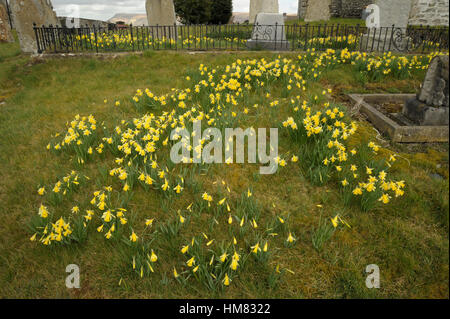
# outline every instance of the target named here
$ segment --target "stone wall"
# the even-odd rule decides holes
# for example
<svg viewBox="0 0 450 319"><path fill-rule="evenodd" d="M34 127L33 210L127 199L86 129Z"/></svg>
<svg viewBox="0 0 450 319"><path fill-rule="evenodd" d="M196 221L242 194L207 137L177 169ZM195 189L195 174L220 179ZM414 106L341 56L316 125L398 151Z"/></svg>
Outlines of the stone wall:
<svg viewBox="0 0 450 319"><path fill-rule="evenodd" d="M373 0L342 0L338 1L333 1L340 4L340 8L339 6L340 11L337 11L334 16L339 17L344 17L361 18L362 12L365 7L374 2Z"/></svg>
<svg viewBox="0 0 450 319"><path fill-rule="evenodd" d="M372 0L332 0L330 7L331 16L334 17L359 18L361 17L362 10L368 5L374 1ZM306 13L306 9L309 1L315 1L313 0L298 0L298 16L302 19L304 19Z"/></svg>
<svg viewBox="0 0 450 319"><path fill-rule="evenodd" d="M414 0L411 11L410 16L409 24L413 25L443 26L442 25L449 26L449 0Z"/></svg>
<svg viewBox="0 0 450 319"><path fill-rule="evenodd" d="M409 25L421 25L438 26L449 25L449 0L413 0L410 16ZM361 13L364 7L374 2L374 0L332 0L330 7L331 15L333 17L346 17L359 18L361 17ZM313 0L298 0L298 15L302 20L305 17L308 1L315 1Z"/></svg>

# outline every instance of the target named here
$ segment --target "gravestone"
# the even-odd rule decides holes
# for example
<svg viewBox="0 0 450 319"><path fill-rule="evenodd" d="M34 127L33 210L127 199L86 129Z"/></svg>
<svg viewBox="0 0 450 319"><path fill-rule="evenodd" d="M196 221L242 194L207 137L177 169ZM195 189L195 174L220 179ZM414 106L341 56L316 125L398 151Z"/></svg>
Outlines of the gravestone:
<svg viewBox="0 0 450 319"><path fill-rule="evenodd" d="M14 42L14 38L11 31L8 15L6 4L2 1L0 1L0 42Z"/></svg>
<svg viewBox="0 0 450 319"><path fill-rule="evenodd" d="M150 26L162 26L157 28L152 28L153 36L159 38L165 37L168 38L176 38L176 28L174 27L176 23L175 9L174 8L173 0L146 0L146 8L148 24Z"/></svg>
<svg viewBox="0 0 450 319"><path fill-rule="evenodd" d="M374 3L376 5L380 8L380 27L392 27L393 24L397 28L406 28L408 24L412 3L412 0L394 0L396 1L388 0L375 0Z"/></svg>
<svg viewBox="0 0 450 319"><path fill-rule="evenodd" d="M406 29L407 27L412 4L412 0L397 0L393 1L389 0L375 0L373 4L369 6L363 14L363 16L367 16L369 21L367 33L362 36L360 43L364 46L363 49L367 49L400 51L404 50L406 46L411 44L411 40L406 35ZM394 30L391 28L395 26Z"/></svg>
<svg viewBox="0 0 450 319"><path fill-rule="evenodd" d="M411 120L421 125L430 126L449 125L449 56L444 55L434 57L430 64L422 86L416 97L407 101L404 106L402 114Z"/></svg>
<svg viewBox="0 0 450 319"><path fill-rule="evenodd" d="M279 13L279 5L278 0L250 0L250 8L249 19L249 23L255 23L255 19L259 13Z"/></svg>
<svg viewBox="0 0 450 319"><path fill-rule="evenodd" d="M50 0L10 0L10 8L14 23L15 28L17 32L22 52L29 53L37 53L37 45L35 33L33 26L34 22L38 27L43 25L47 26L51 25L55 26L59 26L60 24L54 11Z"/></svg>
<svg viewBox="0 0 450 319"><path fill-rule="evenodd" d="M247 41L247 47L254 49L279 50L289 50L290 46L290 42L286 40L286 34L283 14L271 13L259 13L256 18L255 24L253 28L252 34L252 38Z"/></svg>
<svg viewBox="0 0 450 319"><path fill-rule="evenodd" d="M306 9L305 22L319 21L323 20L328 21L331 17L330 9L331 1L332 0L315 0L313 1L309 1Z"/></svg>

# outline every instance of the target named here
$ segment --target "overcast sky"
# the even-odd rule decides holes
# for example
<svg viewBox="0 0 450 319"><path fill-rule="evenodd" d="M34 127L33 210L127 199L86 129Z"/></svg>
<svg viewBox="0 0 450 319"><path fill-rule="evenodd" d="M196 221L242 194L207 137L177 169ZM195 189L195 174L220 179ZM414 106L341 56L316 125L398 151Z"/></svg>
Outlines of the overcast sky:
<svg viewBox="0 0 450 319"><path fill-rule="evenodd" d="M54 8L58 16L77 16L79 11L79 17L86 18L103 20L107 20L117 13L145 13L145 0L52 0ZM297 12L298 0L279 0L280 12L295 13ZM233 0L233 12L249 12L249 0Z"/></svg>

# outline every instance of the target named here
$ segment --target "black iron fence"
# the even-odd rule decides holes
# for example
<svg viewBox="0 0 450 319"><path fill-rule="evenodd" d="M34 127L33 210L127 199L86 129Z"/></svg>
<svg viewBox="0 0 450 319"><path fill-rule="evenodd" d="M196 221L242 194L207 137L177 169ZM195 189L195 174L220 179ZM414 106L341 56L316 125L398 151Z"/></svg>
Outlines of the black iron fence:
<svg viewBox="0 0 450 319"><path fill-rule="evenodd" d="M48 26L38 26L34 25L34 29L39 53L50 52L58 53L83 52L116 52L158 50L250 50L268 49L275 50L303 50L312 49L319 50L348 48L349 50L370 51L391 51L423 53L437 51L448 51L448 28L412 26L407 28L387 27L373 28L357 25L326 24L320 25L261 25L233 24L231 25L182 25L160 26L131 26L118 27L113 29L100 27L87 27L71 28Z"/></svg>

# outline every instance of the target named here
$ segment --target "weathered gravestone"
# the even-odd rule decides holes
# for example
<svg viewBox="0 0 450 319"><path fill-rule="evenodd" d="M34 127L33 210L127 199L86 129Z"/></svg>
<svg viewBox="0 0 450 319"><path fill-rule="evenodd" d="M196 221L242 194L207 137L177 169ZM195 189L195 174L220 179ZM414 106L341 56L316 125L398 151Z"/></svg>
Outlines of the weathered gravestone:
<svg viewBox="0 0 450 319"><path fill-rule="evenodd" d="M33 26L33 22L38 26L46 25L59 26L60 24L54 11L50 0L10 0L10 8L13 18L15 28L17 32L21 48L22 51L26 53L37 53L37 45L35 33Z"/></svg>
<svg viewBox="0 0 450 319"><path fill-rule="evenodd" d="M407 101L404 106L403 111L403 115L415 122L427 126L432 126L449 125L449 56L440 55L433 58L428 69L425 79L419 92L416 97Z"/></svg>
<svg viewBox="0 0 450 319"><path fill-rule="evenodd" d="M161 38L163 37L168 38L176 38L176 30L175 26L176 22L175 10L174 7L173 0L146 0L146 8L148 24L150 26L162 26L155 28L151 28L154 37Z"/></svg>
<svg viewBox="0 0 450 319"><path fill-rule="evenodd" d="M278 0L250 0L250 5L249 22L251 23L255 23L256 16L260 13L279 13L279 5Z"/></svg>
<svg viewBox="0 0 450 319"><path fill-rule="evenodd" d="M376 5L380 8L380 27L391 27L394 25L398 28L406 28L408 24L412 3L412 0L394 0L396 1L388 0L375 0L374 3Z"/></svg>
<svg viewBox="0 0 450 319"><path fill-rule="evenodd" d="M363 14L368 20L368 33L363 36L361 40L361 45L364 45L363 49L385 50L389 49L394 51L401 50L407 45L408 45L410 40L405 35L406 28L407 28L412 4L412 0L375 0L373 4L368 7L368 11Z"/></svg>
<svg viewBox="0 0 450 319"><path fill-rule="evenodd" d="M4 0L0 1L0 42L13 42L14 38L11 31L8 15L6 4L7 3L3 1Z"/></svg>
<svg viewBox="0 0 450 319"><path fill-rule="evenodd" d="M252 33L252 38L247 41L247 47L254 49L279 50L288 50L290 47L290 42L286 40L286 34L284 22L284 18L282 14L268 13L259 13L256 18L256 21Z"/></svg>
<svg viewBox="0 0 450 319"><path fill-rule="evenodd" d="M319 21L323 20L328 21L331 17L330 9L331 1L332 0L315 0L313 1L309 1L306 9L305 22Z"/></svg>

